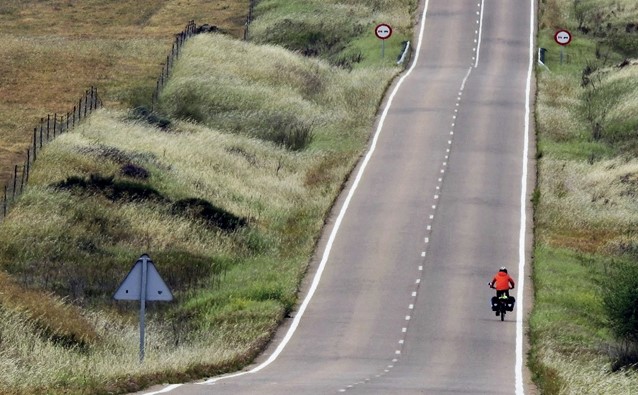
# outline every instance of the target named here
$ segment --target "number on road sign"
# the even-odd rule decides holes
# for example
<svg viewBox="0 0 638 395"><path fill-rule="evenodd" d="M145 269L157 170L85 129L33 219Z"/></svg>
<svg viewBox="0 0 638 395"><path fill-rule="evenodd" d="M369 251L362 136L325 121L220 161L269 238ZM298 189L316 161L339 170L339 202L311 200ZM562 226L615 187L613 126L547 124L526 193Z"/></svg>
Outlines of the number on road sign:
<svg viewBox="0 0 638 395"><path fill-rule="evenodd" d="M390 37L392 33L392 29L389 25L385 24L380 24L375 27L375 34L379 39L384 40Z"/></svg>

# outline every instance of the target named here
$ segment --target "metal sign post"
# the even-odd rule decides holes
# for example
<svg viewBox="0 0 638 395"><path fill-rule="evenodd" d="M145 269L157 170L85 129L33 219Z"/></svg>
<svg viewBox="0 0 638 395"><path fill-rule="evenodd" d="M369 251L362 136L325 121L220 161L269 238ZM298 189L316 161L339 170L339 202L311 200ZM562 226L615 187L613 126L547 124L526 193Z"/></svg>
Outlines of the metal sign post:
<svg viewBox="0 0 638 395"><path fill-rule="evenodd" d="M139 315L140 325L140 349L139 354L141 363L144 358L145 332L145 307L146 301L173 301L172 294L162 279L150 258L147 254L142 254L127 276L122 282L113 296L114 300L140 300L140 311Z"/></svg>
<svg viewBox="0 0 638 395"><path fill-rule="evenodd" d="M385 46L385 40L389 38L392 34L392 28L387 24L380 24L375 27L375 33L376 37L382 40L381 47L381 57L384 58Z"/></svg>

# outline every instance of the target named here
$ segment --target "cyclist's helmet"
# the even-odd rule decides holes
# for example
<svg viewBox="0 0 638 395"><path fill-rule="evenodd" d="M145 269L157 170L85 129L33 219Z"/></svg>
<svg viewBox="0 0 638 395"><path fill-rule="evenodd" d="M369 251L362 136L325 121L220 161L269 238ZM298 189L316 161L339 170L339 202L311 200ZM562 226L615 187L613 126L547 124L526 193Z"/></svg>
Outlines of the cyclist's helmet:
<svg viewBox="0 0 638 395"><path fill-rule="evenodd" d="M499 270L499 272L502 272L507 273L508 272L506 267L501 267Z"/></svg>

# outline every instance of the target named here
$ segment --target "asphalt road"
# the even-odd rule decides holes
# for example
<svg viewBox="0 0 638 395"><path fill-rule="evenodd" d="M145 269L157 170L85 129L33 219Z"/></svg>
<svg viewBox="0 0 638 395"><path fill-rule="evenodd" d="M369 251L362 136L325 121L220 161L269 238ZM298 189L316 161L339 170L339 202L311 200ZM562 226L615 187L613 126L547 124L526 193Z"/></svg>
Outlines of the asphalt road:
<svg viewBox="0 0 638 395"><path fill-rule="evenodd" d="M502 323L489 309L489 300L493 293L486 285L500 266L506 265L516 280L526 277L519 265L528 253L525 247L530 228L520 203L529 201L524 157L526 153L526 105L530 59L531 0L433 0L424 2L417 29L424 29L415 67L401 82L375 135L368 156L360 165L339 202L312 267L322 275L319 283L312 272L305 287L313 296L282 329L272 345L256 364L235 376L154 390L176 394L330 394L334 393L391 394L523 394L522 341L522 312L513 312Z"/></svg>

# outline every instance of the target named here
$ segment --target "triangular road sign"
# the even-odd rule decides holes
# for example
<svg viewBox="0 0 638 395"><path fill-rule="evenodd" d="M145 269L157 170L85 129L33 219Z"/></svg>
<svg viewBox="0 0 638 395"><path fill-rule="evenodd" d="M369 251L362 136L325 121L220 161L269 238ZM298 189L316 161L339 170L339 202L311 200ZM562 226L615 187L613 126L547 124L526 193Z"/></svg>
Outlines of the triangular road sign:
<svg viewBox="0 0 638 395"><path fill-rule="evenodd" d="M138 260L125 279L121 283L113 297L116 300L142 300L142 276L144 263L146 263L146 287L144 299L148 301L169 301L173 300L172 293L162 279L150 258L147 254L143 254Z"/></svg>

